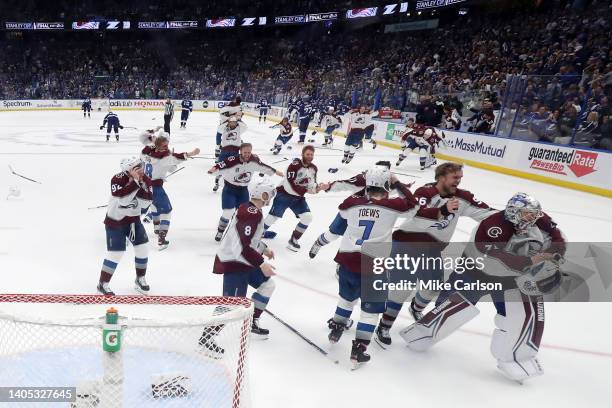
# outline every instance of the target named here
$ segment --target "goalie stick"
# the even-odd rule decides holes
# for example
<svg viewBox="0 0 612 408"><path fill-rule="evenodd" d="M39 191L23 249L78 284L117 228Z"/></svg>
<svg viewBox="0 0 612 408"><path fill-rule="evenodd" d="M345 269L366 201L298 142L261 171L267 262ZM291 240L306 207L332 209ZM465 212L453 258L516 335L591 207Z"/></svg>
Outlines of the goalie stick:
<svg viewBox="0 0 612 408"><path fill-rule="evenodd" d="M264 312L268 313L272 317L299 337L314 348L320 353L324 356L328 358L336 364L339 364L339 360L334 359L329 353L313 342L302 334L297 330L270 311L268 309L264 309Z"/></svg>
<svg viewBox="0 0 612 408"><path fill-rule="evenodd" d="M42 184L41 182L27 177L15 172L11 165L8 165L9 168L12 174L27 180L35 183Z"/></svg>

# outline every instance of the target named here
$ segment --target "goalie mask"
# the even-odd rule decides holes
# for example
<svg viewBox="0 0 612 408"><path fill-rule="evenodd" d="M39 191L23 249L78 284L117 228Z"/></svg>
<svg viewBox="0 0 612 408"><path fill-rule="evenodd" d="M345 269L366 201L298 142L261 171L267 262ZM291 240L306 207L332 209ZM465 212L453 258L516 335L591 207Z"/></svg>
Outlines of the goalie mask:
<svg viewBox="0 0 612 408"><path fill-rule="evenodd" d="M534 225L537 221L537 220L543 216L540 203L535 198L524 193L517 193L507 203L504 214L506 219L515 225L518 231L525 231Z"/></svg>

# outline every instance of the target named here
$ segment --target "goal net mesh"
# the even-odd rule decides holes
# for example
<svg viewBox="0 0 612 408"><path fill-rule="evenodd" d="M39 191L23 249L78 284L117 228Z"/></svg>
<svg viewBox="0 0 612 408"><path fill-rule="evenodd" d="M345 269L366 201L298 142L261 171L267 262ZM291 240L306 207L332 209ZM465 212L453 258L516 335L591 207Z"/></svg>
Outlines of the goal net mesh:
<svg viewBox="0 0 612 408"><path fill-rule="evenodd" d="M74 408L159 407L225 407L236 408L249 406L248 373L249 336L253 310L250 300L244 298L218 297L57 295L0 295L0 385L10 387L76 387L74 402L65 404ZM106 324L106 313L111 307L116 309L119 317L116 326ZM27 407L29 403L20 403L19 407ZM108 343L114 348L109 352Z"/></svg>

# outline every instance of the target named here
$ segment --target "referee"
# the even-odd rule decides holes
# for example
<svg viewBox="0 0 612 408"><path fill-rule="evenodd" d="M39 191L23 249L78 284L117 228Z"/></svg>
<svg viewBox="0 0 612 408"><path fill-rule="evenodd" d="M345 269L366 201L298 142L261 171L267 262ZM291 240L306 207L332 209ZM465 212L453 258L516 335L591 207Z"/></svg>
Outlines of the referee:
<svg viewBox="0 0 612 408"><path fill-rule="evenodd" d="M174 113L174 108L170 98L169 97L166 101L164 109L164 131L170 134L170 123L173 117Z"/></svg>

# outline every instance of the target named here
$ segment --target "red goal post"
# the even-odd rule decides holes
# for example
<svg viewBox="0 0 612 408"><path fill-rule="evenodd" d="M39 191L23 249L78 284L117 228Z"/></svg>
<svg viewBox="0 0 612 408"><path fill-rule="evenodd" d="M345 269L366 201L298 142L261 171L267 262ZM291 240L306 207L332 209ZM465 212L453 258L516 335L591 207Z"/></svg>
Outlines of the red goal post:
<svg viewBox="0 0 612 408"><path fill-rule="evenodd" d="M145 406L149 403L159 403L160 393L151 393L151 389L162 389L166 398L189 400L195 406L212 406L237 408L249 406L248 373L249 336L253 313L253 304L248 298L208 296L151 296L123 295L118 296L43 294L0 294L0 364L8 378L0 378L0 382L9 386L51 386L75 387L78 395L80 387L95 390L96 398L114 399L118 406ZM102 350L102 333L106 310L111 307L118 309L122 329L121 362L113 362L116 376L121 377L122 389L107 386L109 353ZM212 333L210 338L223 349L222 354L211 356L208 348L202 346L203 333ZM38 363L58 367L48 370L39 370L35 367ZM66 367L64 355L70 355L73 362ZM166 386L173 381L179 381L180 385Z"/></svg>

